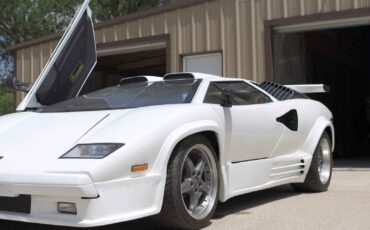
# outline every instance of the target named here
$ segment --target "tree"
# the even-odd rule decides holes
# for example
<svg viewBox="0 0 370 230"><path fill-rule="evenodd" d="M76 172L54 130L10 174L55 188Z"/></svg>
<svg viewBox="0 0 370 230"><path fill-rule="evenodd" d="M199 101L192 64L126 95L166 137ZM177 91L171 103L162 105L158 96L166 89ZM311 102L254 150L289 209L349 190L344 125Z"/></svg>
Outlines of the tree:
<svg viewBox="0 0 370 230"><path fill-rule="evenodd" d="M13 93L6 89L2 86L0 86L0 115L2 115L7 114L13 112L14 108L13 107Z"/></svg>
<svg viewBox="0 0 370 230"><path fill-rule="evenodd" d="M11 45L50 34L63 30L67 26L73 15L75 10L74 9L80 1L78 0L65 0L61 1L51 0L16 0L8 1L4 0L0 2L0 57L6 67L11 67L12 60L10 54L4 50Z"/></svg>
<svg viewBox="0 0 370 230"><path fill-rule="evenodd" d="M90 5L94 13L95 22L99 21L103 21L117 17L122 16L136 12L141 11L175 2L175 0L118 0L92 0Z"/></svg>

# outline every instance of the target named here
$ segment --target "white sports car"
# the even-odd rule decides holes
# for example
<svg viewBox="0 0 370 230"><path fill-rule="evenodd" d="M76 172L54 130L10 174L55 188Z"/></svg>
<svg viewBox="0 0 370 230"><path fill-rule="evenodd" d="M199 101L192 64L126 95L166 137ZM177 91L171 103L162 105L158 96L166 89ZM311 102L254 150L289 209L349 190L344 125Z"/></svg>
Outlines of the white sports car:
<svg viewBox="0 0 370 230"><path fill-rule="evenodd" d="M155 219L167 226L179 229L198 229L207 225L219 201L223 202L235 196L284 184L292 184L296 190L318 192L327 190L331 178L334 131L331 112L321 103L309 99L301 93L323 91L323 86L317 85L282 86L271 82L260 84L245 80L220 77L197 73L185 73L169 74L163 77L142 76L122 79L119 85L79 96L81 90L96 62L95 41L88 3L86 1L76 15L39 78L18 108L18 113L0 117L0 219L57 225L86 227L111 224L154 215Z"/></svg>

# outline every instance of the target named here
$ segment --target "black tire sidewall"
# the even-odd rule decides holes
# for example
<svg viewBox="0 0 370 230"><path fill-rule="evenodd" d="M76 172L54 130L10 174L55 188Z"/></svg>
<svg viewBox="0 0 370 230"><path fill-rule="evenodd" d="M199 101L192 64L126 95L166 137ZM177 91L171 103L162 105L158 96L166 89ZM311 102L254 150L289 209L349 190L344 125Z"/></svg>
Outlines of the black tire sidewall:
<svg viewBox="0 0 370 230"><path fill-rule="evenodd" d="M332 173L333 159L332 155L332 151L330 149L330 174L328 180L325 184L321 182L320 175L318 171L319 157L318 158L319 152L318 154L320 142L325 138L328 141L330 148L332 147L331 140L329 136L326 132L324 132L321 137L318 143L313 156L312 161L310 168L309 174L306 179L313 180L312 184L313 184L315 188L313 189L317 192L320 192L327 191L331 181Z"/></svg>
<svg viewBox="0 0 370 230"><path fill-rule="evenodd" d="M332 144L331 139L327 132L324 132L320 138L318 143L313 154L310 166L304 182L302 183L295 183L291 184L294 190L298 192L323 192L327 191L330 184L332 175L333 159L332 151L330 149L330 174L327 182L324 184L321 182L320 177L318 170L318 166L319 162L318 156L319 146L322 139L324 138L328 141L330 148L332 148Z"/></svg>
<svg viewBox="0 0 370 230"><path fill-rule="evenodd" d="M200 220L194 219L187 211L183 203L181 191L181 181L182 167L187 153L189 149L193 146L197 144L203 144L209 148L215 161L217 166L215 168L217 176L219 178L218 160L216 156L215 151L208 139L203 136L199 135L195 135L188 138L182 141L175 149L169 163L169 167L172 167L170 178L171 189L170 191L173 204L177 213L177 215L182 223L181 225L187 225L191 229L198 229L207 226L211 217L212 217L216 208L218 202L219 188L220 184L218 179L218 185L217 187L216 200L209 214L204 218Z"/></svg>

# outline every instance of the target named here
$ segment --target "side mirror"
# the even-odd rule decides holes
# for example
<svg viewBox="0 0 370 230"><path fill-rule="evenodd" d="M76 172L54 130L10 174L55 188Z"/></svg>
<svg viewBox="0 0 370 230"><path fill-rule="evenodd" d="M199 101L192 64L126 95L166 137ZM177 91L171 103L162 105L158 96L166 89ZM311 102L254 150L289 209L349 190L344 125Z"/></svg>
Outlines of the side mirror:
<svg viewBox="0 0 370 230"><path fill-rule="evenodd" d="M232 89L227 88L223 90L221 94L221 106L226 107L232 107L232 98L240 98L244 100L247 100L247 98L252 96L254 95L249 94L246 92L244 92Z"/></svg>
<svg viewBox="0 0 370 230"><path fill-rule="evenodd" d="M20 91L28 93L31 87L31 84L27 83L20 82L13 76L10 75L6 77L5 78L3 81L4 85L8 88L14 91Z"/></svg>

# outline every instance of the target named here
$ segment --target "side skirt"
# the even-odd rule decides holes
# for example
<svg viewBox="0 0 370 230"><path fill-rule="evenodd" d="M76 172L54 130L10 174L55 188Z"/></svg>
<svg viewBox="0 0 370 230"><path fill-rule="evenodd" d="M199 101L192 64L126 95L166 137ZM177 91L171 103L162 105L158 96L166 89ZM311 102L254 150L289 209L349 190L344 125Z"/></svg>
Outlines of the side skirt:
<svg viewBox="0 0 370 230"><path fill-rule="evenodd" d="M232 163L228 163L220 168L223 176L222 191L220 195L220 201L224 202L233 197L244 194L269 188L285 184L294 183L300 183L304 181L312 160L312 155L303 153L296 153L288 155L273 158Z"/></svg>

